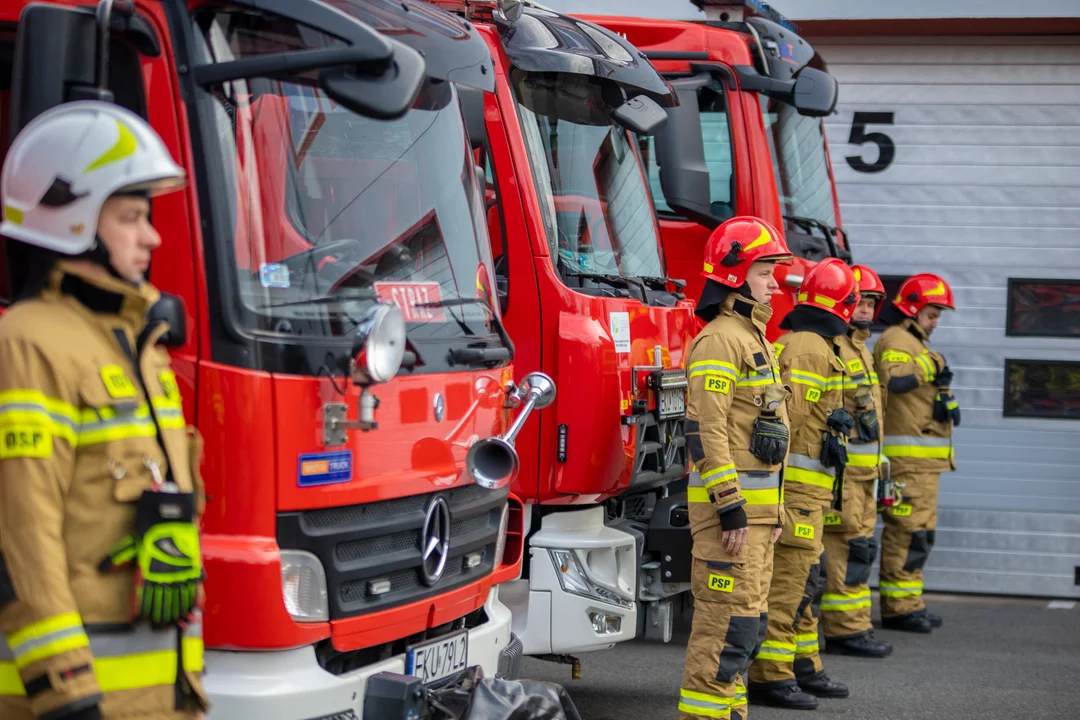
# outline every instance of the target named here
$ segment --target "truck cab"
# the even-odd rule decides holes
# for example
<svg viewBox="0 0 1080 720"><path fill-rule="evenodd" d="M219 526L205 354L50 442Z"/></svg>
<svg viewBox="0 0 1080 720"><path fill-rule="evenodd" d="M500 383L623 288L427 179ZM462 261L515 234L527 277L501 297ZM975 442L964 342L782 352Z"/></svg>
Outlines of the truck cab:
<svg viewBox="0 0 1080 720"><path fill-rule="evenodd" d="M170 349L187 419L205 438L204 472L209 500L202 523L207 602L201 617L211 718L411 717L418 688L454 684L478 665L486 676L514 677L521 651L497 585L521 573L524 509L508 488L519 463L512 442L532 408L550 403L555 385L539 374L513 380L514 345L505 330L494 289L482 171L477 171L461 107L461 90L495 91L492 58L479 34L462 20L423 2L272 0L127 2L7 2L0 11L0 58L3 150L21 127L50 106L86 97L117 102L147 118L188 173L187 189L153 200L152 219L164 239L148 274L151 282L177 300L185 331ZM2 255L5 300L15 300L24 271L18 244L8 242Z"/></svg>
<svg viewBox="0 0 1080 720"><path fill-rule="evenodd" d="M637 636L660 584L649 581L646 545L653 508L669 495L669 486L687 473L687 453L682 428L685 411L685 355L693 334L692 305L668 271L638 137L652 135L666 120L664 109L676 101L671 88L629 42L602 28L526 2L435 2L468 18L488 45L495 62L495 94L463 93L466 119L478 163L484 166L495 281L507 326L516 348L515 373L543 372L555 379L560 394L535 425L523 431L516 444L523 465L512 491L526 502L527 553L521 578L502 587L500 595L512 610L514 630L528 655L576 663L573 653L600 650Z"/></svg>
<svg viewBox="0 0 1080 720"><path fill-rule="evenodd" d="M837 97L837 82L828 74L825 62L797 32L793 24L773 9L750 0L698 0L708 20L694 22L633 17L581 15L626 37L643 51L679 93L680 105L670 111L670 122L656 137L641 141L649 163L650 184L660 218L666 256L673 276L686 279L686 296L696 300L702 290L701 263L706 239L716 225L736 215L757 215L783 231L795 261L778 269L777 278L781 285L771 301L774 312L767 332L772 341L780 336L779 324L796 303L798 287L810 266L827 257L839 257L851 263L851 249L842 224L822 118L833 111ZM687 2L689 16L699 15Z"/></svg>

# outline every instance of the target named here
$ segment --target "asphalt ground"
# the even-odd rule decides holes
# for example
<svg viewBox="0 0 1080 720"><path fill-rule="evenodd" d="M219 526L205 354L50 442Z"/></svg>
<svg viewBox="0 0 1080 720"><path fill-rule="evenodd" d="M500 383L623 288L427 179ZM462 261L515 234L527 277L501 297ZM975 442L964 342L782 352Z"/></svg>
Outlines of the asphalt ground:
<svg viewBox="0 0 1080 720"><path fill-rule="evenodd" d="M852 694L845 700L820 700L817 711L795 711L751 705L749 715L754 720L810 720L814 718L843 718L847 720L1080 720L1080 602L1063 609L1051 609L1049 600L927 595L928 606L944 619L943 627L926 636L876 629L876 638L894 643L893 655L877 661L822 654L826 670L833 680L847 684ZM675 717L689 631L689 613L678 619L671 643L632 641L606 651L581 655L581 680L571 680L571 667L525 657L521 676L560 683L567 688L584 720L630 720Z"/></svg>

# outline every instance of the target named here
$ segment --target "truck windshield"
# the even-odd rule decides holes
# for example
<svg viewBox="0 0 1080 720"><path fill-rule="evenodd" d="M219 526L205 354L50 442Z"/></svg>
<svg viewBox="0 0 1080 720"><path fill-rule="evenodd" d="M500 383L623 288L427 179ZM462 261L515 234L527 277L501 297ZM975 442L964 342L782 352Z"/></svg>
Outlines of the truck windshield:
<svg viewBox="0 0 1080 720"><path fill-rule="evenodd" d="M601 86L591 78L567 74L514 72L512 77L524 138L539 199L551 255L556 258L565 277L576 272L627 278L664 276L653 208L638 152L630 132L612 122L610 109L603 99Z"/></svg>
<svg viewBox="0 0 1080 720"><path fill-rule="evenodd" d="M246 330L289 335L342 336L350 335L374 303L388 300L402 307L411 343L484 340L489 346L497 344L490 279L493 275L483 199L456 92L451 83L427 82L410 112L394 121L368 119L334 103L315 86L313 73L282 79L251 78L214 87L224 163L235 204L233 261ZM215 13L211 21L201 23L213 60L221 62L279 50L303 50L334 45L338 41L279 18L267 28L256 13Z"/></svg>
<svg viewBox="0 0 1080 720"><path fill-rule="evenodd" d="M811 219L831 228L835 226L835 213L832 181L830 176L825 148L824 126L820 119L801 115L795 107L759 94L778 189L785 216Z"/></svg>

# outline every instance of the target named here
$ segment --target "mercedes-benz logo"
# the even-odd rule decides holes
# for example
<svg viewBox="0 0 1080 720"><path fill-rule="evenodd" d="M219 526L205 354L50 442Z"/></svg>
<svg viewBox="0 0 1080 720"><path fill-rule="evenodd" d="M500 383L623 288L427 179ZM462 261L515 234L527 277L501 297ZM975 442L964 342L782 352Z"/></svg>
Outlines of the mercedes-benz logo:
<svg viewBox="0 0 1080 720"><path fill-rule="evenodd" d="M441 496L435 498L427 508L425 520L421 533L421 549L422 553L421 576L426 585L433 586L440 580L446 567L450 546L450 513L447 501Z"/></svg>
<svg viewBox="0 0 1080 720"><path fill-rule="evenodd" d="M434 416L436 421L440 422L444 419L445 413L445 402L441 393L436 393L434 397Z"/></svg>

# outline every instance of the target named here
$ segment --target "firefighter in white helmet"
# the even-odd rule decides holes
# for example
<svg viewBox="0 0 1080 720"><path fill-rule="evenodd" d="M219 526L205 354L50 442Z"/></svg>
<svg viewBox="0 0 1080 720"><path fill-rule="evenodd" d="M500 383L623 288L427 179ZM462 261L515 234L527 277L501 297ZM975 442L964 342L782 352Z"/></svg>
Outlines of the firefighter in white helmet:
<svg viewBox="0 0 1080 720"><path fill-rule="evenodd" d="M29 123L12 142L0 179L3 220L0 236L29 245L28 281L19 299L0 320L0 716L8 720L45 717L78 720L119 717L150 720L199 717L209 704L201 688L202 650L199 608L203 573L197 523L205 501L198 470L201 448L197 433L186 425L178 386L161 338L182 331L159 319L161 294L144 279L152 252L162 240L149 221L150 197L183 187L186 177L151 127L134 113L108 103L82 100L52 108Z"/></svg>

